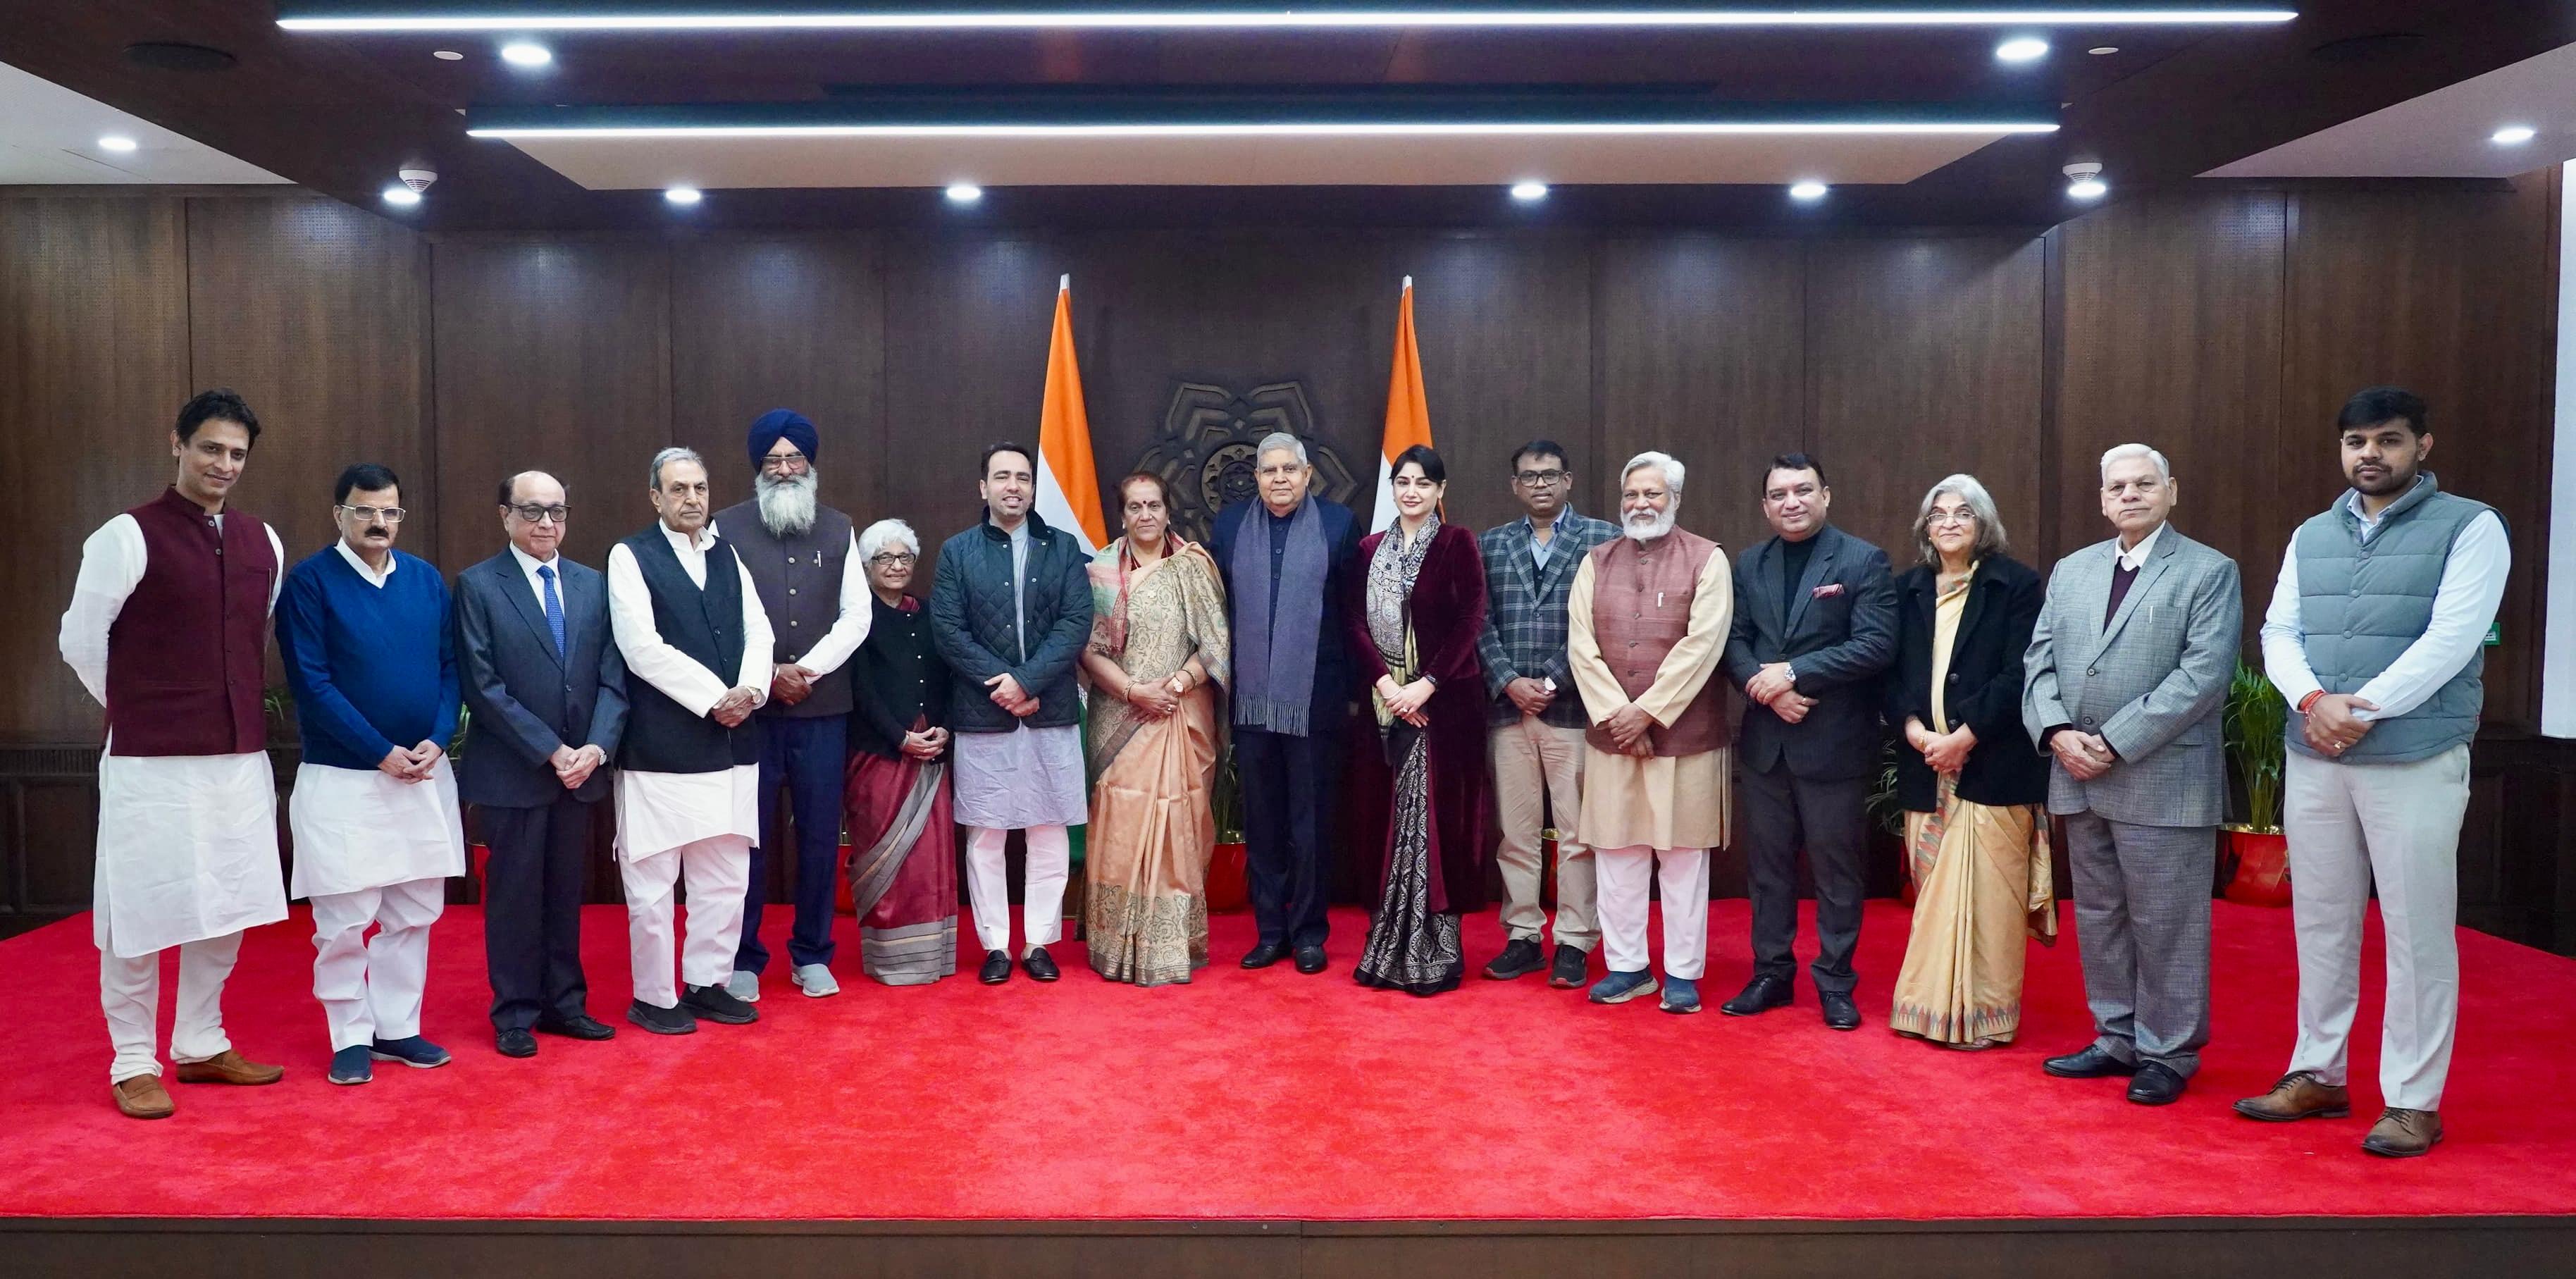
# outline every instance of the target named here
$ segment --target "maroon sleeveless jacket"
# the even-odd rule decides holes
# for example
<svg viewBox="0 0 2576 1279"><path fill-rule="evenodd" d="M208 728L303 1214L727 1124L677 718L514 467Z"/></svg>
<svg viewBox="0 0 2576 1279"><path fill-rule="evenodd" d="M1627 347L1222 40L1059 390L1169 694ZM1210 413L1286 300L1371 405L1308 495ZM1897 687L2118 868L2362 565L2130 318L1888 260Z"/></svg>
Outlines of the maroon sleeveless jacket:
<svg viewBox="0 0 2576 1279"><path fill-rule="evenodd" d="M262 522L238 511L228 512L219 532L212 517L172 488L155 501L126 512L141 526L148 566L108 632L107 713L112 753L121 756L199 756L248 753L265 749L264 662L271 591L280 569Z"/></svg>
<svg viewBox="0 0 2576 1279"><path fill-rule="evenodd" d="M1599 653L1631 702L1652 688L1663 660L1686 634L1698 576L1719 547L1708 539L1677 529L1645 546L1623 534L1590 550L1595 576L1592 616L1594 636ZM1669 727L1649 728L1649 738L1656 756L1673 757L1700 754L1717 749L1725 739L1725 723L1720 700L1723 681L1713 676ZM1605 729L1589 728L1586 739L1599 750L1619 751Z"/></svg>

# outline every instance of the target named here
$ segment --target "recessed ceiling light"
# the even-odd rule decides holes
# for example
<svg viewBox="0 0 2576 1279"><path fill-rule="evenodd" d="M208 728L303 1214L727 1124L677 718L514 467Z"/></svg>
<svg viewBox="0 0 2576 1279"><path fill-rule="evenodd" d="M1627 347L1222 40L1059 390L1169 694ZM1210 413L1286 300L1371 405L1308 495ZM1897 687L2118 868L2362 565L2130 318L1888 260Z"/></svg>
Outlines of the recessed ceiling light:
<svg viewBox="0 0 2576 1279"><path fill-rule="evenodd" d="M1999 60L2009 63L2025 63L2035 61L2045 56L2049 50L2049 43L2043 39L2025 36L2008 39L1996 47L1995 55Z"/></svg>
<svg viewBox="0 0 2576 1279"><path fill-rule="evenodd" d="M1545 199L1550 192L1547 184L1533 180L1526 180L1514 184L1510 189L1510 194L1515 200L1523 202L1533 202Z"/></svg>
<svg viewBox="0 0 2576 1279"><path fill-rule="evenodd" d="M1821 181L1808 180L1799 182L1789 187L1789 194L1795 199L1805 202L1811 202L1823 199L1829 192L1829 186Z"/></svg>
<svg viewBox="0 0 2576 1279"><path fill-rule="evenodd" d="M504 45L500 51L502 58L514 65L525 67L538 67L552 63L553 56L550 50L544 46L530 42L521 41Z"/></svg>
<svg viewBox="0 0 2576 1279"><path fill-rule="evenodd" d="M2079 177L2071 183L2067 190L2069 196L2082 200L2098 199L2107 194L2108 186L2100 177Z"/></svg>
<svg viewBox="0 0 2576 1279"><path fill-rule="evenodd" d="M2536 137L2536 131L2533 127L2521 125L2511 125L2499 129L2491 135L2491 141L2497 145L2514 146L2525 144Z"/></svg>
<svg viewBox="0 0 2576 1279"><path fill-rule="evenodd" d="M451 50L435 50L432 55L438 59L448 61L457 61L462 60L464 56L462 52Z"/></svg>
<svg viewBox="0 0 2576 1279"><path fill-rule="evenodd" d="M122 135L106 135L98 139L98 146L104 150L116 152L132 152L138 149L139 144L134 138Z"/></svg>
<svg viewBox="0 0 2576 1279"><path fill-rule="evenodd" d="M688 186L673 186L662 192L667 203L679 206L693 206L699 204L703 198L702 192L696 188Z"/></svg>
<svg viewBox="0 0 2576 1279"><path fill-rule="evenodd" d="M2107 56L2120 52L2119 46L2095 46L2086 51L2092 56Z"/></svg>
<svg viewBox="0 0 2576 1279"><path fill-rule="evenodd" d="M952 203L969 204L979 201L984 193L981 187L971 183L960 182L949 185L944 192L946 198Z"/></svg>
<svg viewBox="0 0 2576 1279"><path fill-rule="evenodd" d="M384 203L398 207L410 207L420 204L423 198L420 193L402 184L386 187L381 196Z"/></svg>
<svg viewBox="0 0 2576 1279"><path fill-rule="evenodd" d="M343 0L281 0L278 26L293 31L795 30L806 29L1393 27L1989 27L2000 25L2227 25L2283 23L2298 17L2295 9L2178 1L2159 7L2030 3L2006 7L1903 7L1872 4L1727 6L1678 3L1588 7L1571 3L1545 8L1482 4L1477 0L1391 0L1369 6L1154 8L1095 0L1069 0L1057 9L1033 5L883 6L840 8L776 4L773 0L700 0L693 5L553 4L537 12L472 13L482 5L423 3L424 13L385 15L384 5Z"/></svg>

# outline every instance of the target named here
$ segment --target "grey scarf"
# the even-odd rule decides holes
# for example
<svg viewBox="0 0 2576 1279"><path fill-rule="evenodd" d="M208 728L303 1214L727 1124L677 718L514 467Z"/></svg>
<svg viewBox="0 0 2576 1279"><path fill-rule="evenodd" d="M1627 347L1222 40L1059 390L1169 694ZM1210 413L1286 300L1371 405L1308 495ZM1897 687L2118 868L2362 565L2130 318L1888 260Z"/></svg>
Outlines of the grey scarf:
<svg viewBox="0 0 2576 1279"><path fill-rule="evenodd" d="M1328 555L1317 505L1310 497L1290 519L1276 594L1287 607L1275 621L1272 615L1271 550L1267 508L1257 501L1248 507L1236 536L1229 568L1236 602L1234 724L1295 736L1308 735L1317 649L1327 583Z"/></svg>

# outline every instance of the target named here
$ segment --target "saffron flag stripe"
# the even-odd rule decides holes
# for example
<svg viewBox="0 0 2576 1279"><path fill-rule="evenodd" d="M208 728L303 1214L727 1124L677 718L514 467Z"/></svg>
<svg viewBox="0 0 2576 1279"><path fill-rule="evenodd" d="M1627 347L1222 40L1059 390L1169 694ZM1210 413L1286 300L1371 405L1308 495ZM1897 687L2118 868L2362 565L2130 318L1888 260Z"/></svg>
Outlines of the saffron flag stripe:
<svg viewBox="0 0 2576 1279"><path fill-rule="evenodd" d="M1397 518L1392 489L1393 460L1412 445L1429 446L1433 443L1415 327L1412 280L1408 275L1403 281L1378 473L1378 485L1371 531L1381 531L1391 526Z"/></svg>
<svg viewBox="0 0 2576 1279"><path fill-rule="evenodd" d="M1068 276L1062 277L1054 314L1045 379L1038 444L1036 510L1042 521L1075 535L1087 554L1097 552L1109 542L1098 487L1098 480L1073 337Z"/></svg>

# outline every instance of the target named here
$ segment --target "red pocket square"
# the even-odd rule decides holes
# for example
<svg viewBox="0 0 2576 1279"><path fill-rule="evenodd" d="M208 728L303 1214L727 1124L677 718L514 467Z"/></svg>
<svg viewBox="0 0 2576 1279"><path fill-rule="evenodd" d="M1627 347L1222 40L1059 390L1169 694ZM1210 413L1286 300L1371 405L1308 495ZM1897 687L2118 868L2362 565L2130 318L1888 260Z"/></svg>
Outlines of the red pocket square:
<svg viewBox="0 0 2576 1279"><path fill-rule="evenodd" d="M1846 589L1843 583L1825 583L1811 589L1811 598L1827 598L1842 595Z"/></svg>

